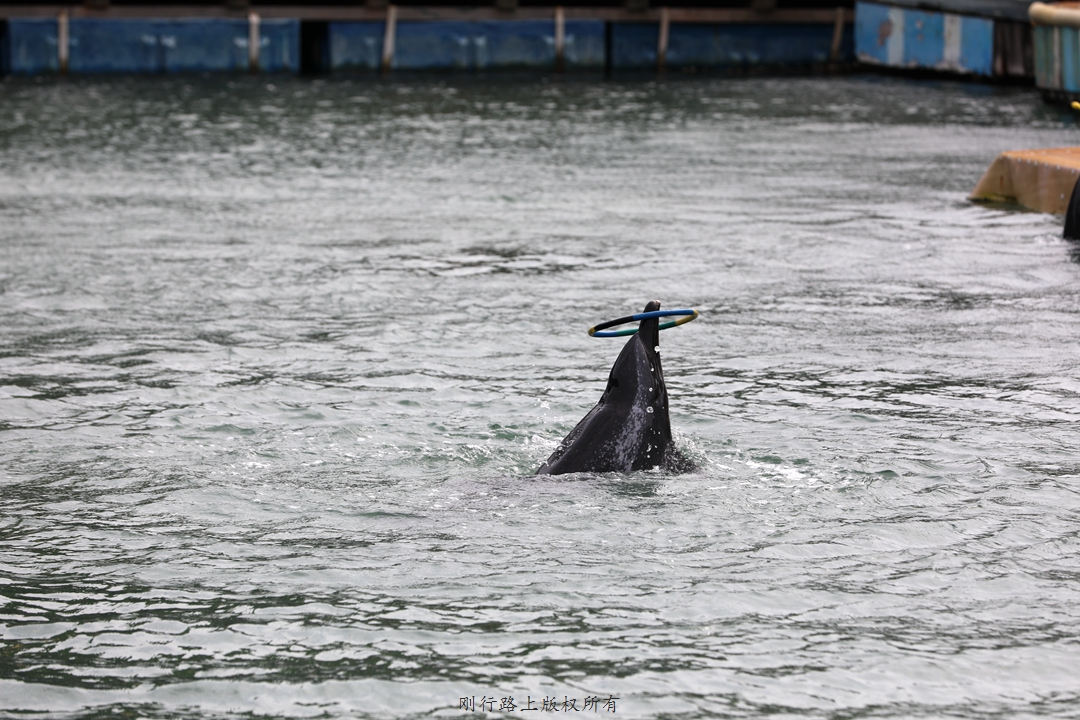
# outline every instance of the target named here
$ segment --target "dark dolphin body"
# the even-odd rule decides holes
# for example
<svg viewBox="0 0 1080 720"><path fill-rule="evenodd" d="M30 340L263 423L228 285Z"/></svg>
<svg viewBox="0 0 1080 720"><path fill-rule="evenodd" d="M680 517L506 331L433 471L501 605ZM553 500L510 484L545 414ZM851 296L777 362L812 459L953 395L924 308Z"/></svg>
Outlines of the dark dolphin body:
<svg viewBox="0 0 1080 720"><path fill-rule="evenodd" d="M641 321L638 333L630 337L611 369L607 386L597 405L577 424L537 473L542 474L559 474L577 472L626 472L662 466L673 471L685 471L692 468L692 464L676 450L672 440L668 410L668 398L659 355L659 320L654 318ZM650 301L643 312L659 311L660 302Z"/></svg>

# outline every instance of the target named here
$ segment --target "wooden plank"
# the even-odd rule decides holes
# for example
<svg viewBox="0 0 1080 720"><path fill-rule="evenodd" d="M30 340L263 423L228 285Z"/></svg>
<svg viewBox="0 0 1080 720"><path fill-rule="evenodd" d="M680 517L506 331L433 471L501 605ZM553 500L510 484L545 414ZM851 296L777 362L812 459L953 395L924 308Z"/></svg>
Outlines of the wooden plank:
<svg viewBox="0 0 1080 720"><path fill-rule="evenodd" d="M843 8L837 7L836 11L834 29L830 50L830 62L837 62L839 58L841 49L843 34L845 26L845 14Z"/></svg>
<svg viewBox="0 0 1080 720"><path fill-rule="evenodd" d="M69 69L70 45L70 37L69 14L67 9L62 9L57 17L57 50L58 66L60 74L67 74Z"/></svg>
<svg viewBox="0 0 1080 720"><path fill-rule="evenodd" d="M390 3L386 9L383 51L381 61L381 72L388 73L392 66L395 51L396 35L396 28L398 13L398 7Z"/></svg>
<svg viewBox="0 0 1080 720"><path fill-rule="evenodd" d="M248 17L249 27L248 50L249 72L254 74L259 72L260 68L260 50L261 46L260 19L259 15L255 12L251 12Z"/></svg>
<svg viewBox="0 0 1080 720"><path fill-rule="evenodd" d="M666 7L661 7L660 25L658 35L657 60L657 67L658 71L664 71L669 42L670 20L670 10Z"/></svg>
<svg viewBox="0 0 1080 720"><path fill-rule="evenodd" d="M764 13L747 8L671 8L671 23L755 24L834 24L837 10L833 8L811 9L777 9ZM854 23L854 10L843 9L845 23Z"/></svg>
<svg viewBox="0 0 1080 720"><path fill-rule="evenodd" d="M555 8L554 48L555 56L555 71L560 73L564 71L565 31L565 12L563 7L559 6Z"/></svg>

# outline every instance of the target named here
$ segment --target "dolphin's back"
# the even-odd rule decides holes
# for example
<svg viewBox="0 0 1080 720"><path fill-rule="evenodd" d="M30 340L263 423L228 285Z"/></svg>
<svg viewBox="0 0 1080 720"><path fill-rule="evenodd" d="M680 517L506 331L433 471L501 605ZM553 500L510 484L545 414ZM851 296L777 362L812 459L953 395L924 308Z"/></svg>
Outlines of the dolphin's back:
<svg viewBox="0 0 1080 720"><path fill-rule="evenodd" d="M657 320L653 319L642 322L642 330L630 337L612 368L606 389L599 402L572 430L538 472L542 474L558 474L576 472L627 472L655 467L664 463L669 451L674 452L669 421L667 393L656 344L650 347L648 343L658 342Z"/></svg>
<svg viewBox="0 0 1080 720"><path fill-rule="evenodd" d="M640 322L638 332L630 337L611 369L607 386L599 402L571 431L537 472L541 474L557 474L577 472L627 472L662 466L672 471L683 472L693 468L693 463L679 453L673 444L668 409L668 398L659 353L659 319L649 318ZM660 302L653 300L646 305L644 313L660 310Z"/></svg>

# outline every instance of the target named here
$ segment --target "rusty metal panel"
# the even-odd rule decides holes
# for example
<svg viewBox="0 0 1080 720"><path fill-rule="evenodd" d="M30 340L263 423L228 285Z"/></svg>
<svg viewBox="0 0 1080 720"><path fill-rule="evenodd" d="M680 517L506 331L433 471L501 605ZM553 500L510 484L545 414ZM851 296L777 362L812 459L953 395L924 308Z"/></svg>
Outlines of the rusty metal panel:
<svg viewBox="0 0 1080 720"><path fill-rule="evenodd" d="M863 62L900 68L927 69L965 74L992 76L994 66L994 20L966 15L914 9L877 3L859 2L856 6L855 41L857 58Z"/></svg>

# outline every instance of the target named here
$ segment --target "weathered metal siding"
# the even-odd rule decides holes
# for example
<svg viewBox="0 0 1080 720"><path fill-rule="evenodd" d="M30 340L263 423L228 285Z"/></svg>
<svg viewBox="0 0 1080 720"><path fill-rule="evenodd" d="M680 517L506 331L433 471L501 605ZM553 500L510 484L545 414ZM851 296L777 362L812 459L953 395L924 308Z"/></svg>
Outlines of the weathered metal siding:
<svg viewBox="0 0 1080 720"><path fill-rule="evenodd" d="M249 69L249 21L236 19L116 20L79 18L69 20L69 70L73 73L143 73L221 71L245 71ZM12 19L8 22L11 47L11 72L21 74L39 74L59 71L58 21L49 19ZM296 72L299 67L299 22L294 20L264 20L259 23L259 70L269 72Z"/></svg>
<svg viewBox="0 0 1080 720"><path fill-rule="evenodd" d="M396 26L395 50L390 68L405 70L456 70L553 69L555 62L555 27L552 21L528 20L524 21L451 21L399 22ZM331 68L337 70L378 70L381 65L385 28L384 22L334 22L329 25ZM604 63L604 22L588 20L570 20L565 23L564 63L567 68L602 68Z"/></svg>
<svg viewBox="0 0 1080 720"><path fill-rule="evenodd" d="M829 62L834 30L829 24L672 24L669 31L669 44L664 66L671 68L737 68L793 66L810 66ZM657 67L659 29L657 23L615 23L612 28L612 68L618 70L651 70ZM853 35L848 29L841 44L838 62L850 61L853 57Z"/></svg>
<svg viewBox="0 0 1080 720"><path fill-rule="evenodd" d="M672 25L670 43L666 61L668 67L689 67L806 66L829 62L834 28L824 25L805 25L799 24L763 25ZM849 61L853 58L852 33L845 32L846 40L842 40L838 61Z"/></svg>
<svg viewBox="0 0 1080 720"><path fill-rule="evenodd" d="M995 20L958 15L959 21L961 37L959 44L960 53L953 67L958 67L963 71L970 71L979 75L990 76L994 75L995 35ZM945 60L947 66L955 62L946 55Z"/></svg>
<svg viewBox="0 0 1080 720"><path fill-rule="evenodd" d="M1035 36L1035 67L1036 85L1049 97L1075 99L1080 96L1080 29L1073 25L1038 25L1034 28Z"/></svg>
<svg viewBox="0 0 1080 720"><path fill-rule="evenodd" d="M565 36L564 59L567 68L572 69L594 70L603 69L605 62L605 22L598 20L566 20L565 25Z"/></svg>
<svg viewBox="0 0 1080 720"><path fill-rule="evenodd" d="M855 34L856 57L863 62L901 68L919 68L992 77L994 65L994 20L957 14L926 11L859 1L856 5Z"/></svg>
<svg viewBox="0 0 1080 720"><path fill-rule="evenodd" d="M385 30L385 22L331 22L328 27L330 64L330 70L378 70L380 66Z"/></svg>
<svg viewBox="0 0 1080 720"><path fill-rule="evenodd" d="M735 69L801 67L853 60L855 37L842 10L837 9L833 20L802 17L773 22L746 16L752 11L729 11L732 20L704 21L686 10L639 14L641 20L567 19L561 11L546 19L426 19L397 17L389 8L383 18L331 21L307 21L307 72L396 70L434 71L535 70L581 70ZM259 36L258 70L298 72L301 64L301 24L299 20L223 18L70 18L64 15L38 19L15 18L10 22L8 52L13 73L32 74L68 71L74 73L166 73L190 71L242 71L250 69L249 36ZM563 28L561 57L556 47L558 27ZM63 49L60 27L69 29Z"/></svg>
<svg viewBox="0 0 1080 720"><path fill-rule="evenodd" d="M218 70L247 70L247 23L236 21L207 21L191 20L172 22L137 20L101 20L87 19L71 21L71 51L70 70L74 73L145 73Z"/></svg>
<svg viewBox="0 0 1080 720"><path fill-rule="evenodd" d="M1060 47L1060 88L1073 94L1080 91L1080 59L1078 51L1078 44L1080 44L1080 35L1075 27L1062 26L1058 28Z"/></svg>
<svg viewBox="0 0 1080 720"><path fill-rule="evenodd" d="M1037 87L1047 89L1055 89L1060 87L1060 59L1057 55L1058 51L1057 35L1060 29L1059 27L1044 26L1035 26L1034 31L1035 59L1035 74Z"/></svg>
<svg viewBox="0 0 1080 720"><path fill-rule="evenodd" d="M1041 25L1034 27L1035 37L1035 68L1036 84L1041 90L1067 94L1071 98L1080 96L1080 31L1077 27L1061 25L1056 26Z"/></svg>
<svg viewBox="0 0 1080 720"><path fill-rule="evenodd" d="M261 40L259 52L259 69L263 72L276 72L295 73L299 71L300 44L300 24L298 20L282 19L269 20L264 18L260 23L260 32Z"/></svg>
<svg viewBox="0 0 1080 720"><path fill-rule="evenodd" d="M1071 3L1046 3L1035 2L1030 7L1030 16L1034 26L1035 85L1042 91L1045 99L1056 101L1080 101L1080 8Z"/></svg>
<svg viewBox="0 0 1080 720"><path fill-rule="evenodd" d="M9 71L14 74L25 74L29 75L55 72L59 71L58 48L58 27L55 19L21 19L15 18L8 21L8 33Z"/></svg>
<svg viewBox="0 0 1080 720"><path fill-rule="evenodd" d="M624 70L652 70L657 67L658 57L659 26L655 23L614 23L611 28L610 59L610 68Z"/></svg>

